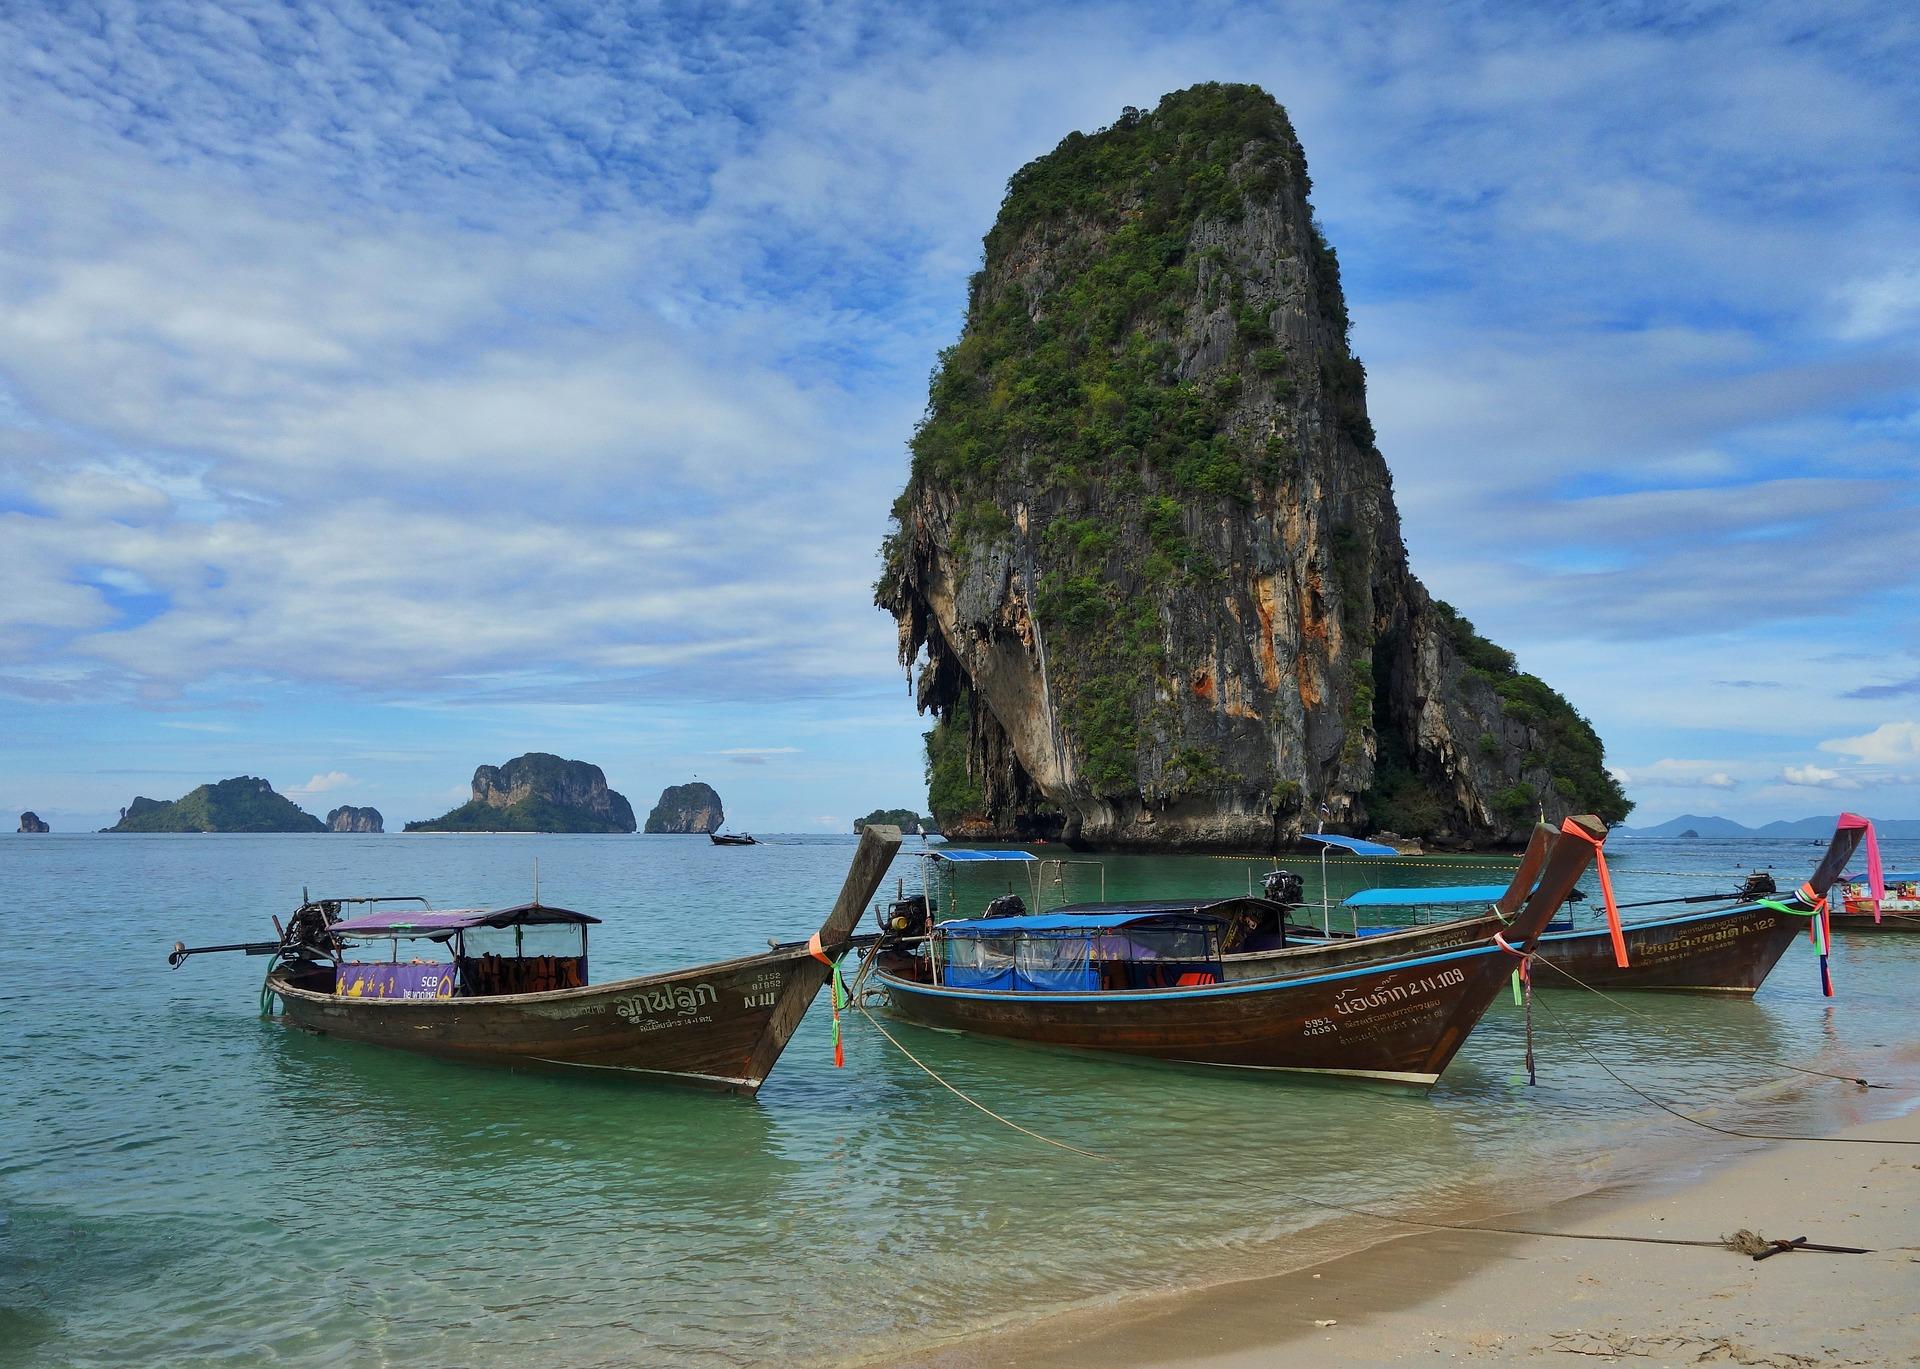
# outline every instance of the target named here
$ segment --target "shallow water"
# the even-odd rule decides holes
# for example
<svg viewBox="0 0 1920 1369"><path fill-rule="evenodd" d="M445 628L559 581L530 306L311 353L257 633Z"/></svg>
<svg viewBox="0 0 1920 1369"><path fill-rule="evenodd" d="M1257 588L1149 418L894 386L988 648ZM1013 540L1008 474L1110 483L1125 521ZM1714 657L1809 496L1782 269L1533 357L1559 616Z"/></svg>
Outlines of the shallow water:
<svg viewBox="0 0 1920 1369"><path fill-rule="evenodd" d="M599 980L739 953L816 927L844 873L853 839L798 837L730 851L698 839L593 837L0 837L0 900L9 941L0 976L0 1364L176 1363L751 1363L873 1354L1098 1297L1221 1276L1276 1248L1289 1259L1351 1241L1361 1224L1313 1201L1431 1213L1542 1196L1722 1154L1728 1142L1663 1115L1596 1068L1589 1050L1645 1090L1743 1129L1833 1129L1896 1105L1903 1095L1787 1078L1769 1059L1916 1084L1920 997L1910 993L1920 937L1845 939L1834 961L1838 998L1823 999L1803 940L1752 1003L1638 994L1639 1019L1581 993L1542 995L1535 1024L1540 1083L1524 1083L1521 1014L1503 997L1432 1094L1243 1076L1042 1051L888 1025L901 1042L960 1088L1029 1128L1120 1160L1105 1164L1031 1142L945 1093L856 1016L847 1017L848 1069L831 1068L829 1015L819 1003L758 1100L464 1067L308 1036L255 1016L263 960L221 955L167 970L166 946L267 936L301 892L422 892L440 906L520 901L539 857L544 900L597 914L592 965ZM1614 865L1623 900L1732 887L1743 869L1770 864L1789 888L1820 855L1810 842L1621 842ZM1104 861L1107 896L1239 891L1272 862L1115 856ZM1365 884L1488 882L1494 866L1330 863L1334 898ZM1070 865L1046 899L1100 895L1099 869ZM1007 887L1006 871L961 887L962 912ZM1920 864L1920 844L1888 843L1891 864ZM1294 860L1317 896L1318 863Z"/></svg>

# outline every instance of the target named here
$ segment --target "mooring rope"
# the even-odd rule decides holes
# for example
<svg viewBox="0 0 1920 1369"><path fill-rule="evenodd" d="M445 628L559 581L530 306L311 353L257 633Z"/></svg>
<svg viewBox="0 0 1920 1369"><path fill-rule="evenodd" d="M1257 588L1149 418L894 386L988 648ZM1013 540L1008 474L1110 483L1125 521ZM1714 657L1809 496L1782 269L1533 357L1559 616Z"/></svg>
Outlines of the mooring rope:
<svg viewBox="0 0 1920 1369"><path fill-rule="evenodd" d="M1542 955L1539 963L1569 979L1576 985L1624 1012L1656 1025L1664 1030L1666 1025L1657 1018L1620 1000L1585 982L1569 970ZM1739 1058L1811 1076L1847 1082L1871 1089L1890 1089L1891 1085L1874 1083L1864 1078L1837 1074L1805 1068L1773 1058L1747 1055Z"/></svg>
<svg viewBox="0 0 1920 1369"><path fill-rule="evenodd" d="M1711 1240L1648 1236L1618 1233L1586 1233L1474 1223L1457 1223L1386 1213L1282 1188L1273 1190L1283 1198L1327 1210L1364 1218L1425 1229L1591 1241L1624 1242L1696 1248L1727 1249L1746 1254L1754 1233L1744 1231ZM905 1047L872 1016L863 1003L854 1004L860 1013L882 1036L925 1074L964 1102L1004 1126L1044 1144L1104 1163L1126 1165L1134 1162L1121 1157L1091 1151L1041 1134L1012 1120L975 1099L948 1080Z"/></svg>
<svg viewBox="0 0 1920 1369"><path fill-rule="evenodd" d="M1631 1092L1671 1115L1692 1125L1721 1134L1744 1139L1840 1144L1889 1145L1920 1145L1920 1139L1803 1135L1795 1134L1755 1133L1721 1126L1687 1114L1638 1087L1610 1067L1583 1043L1575 1040L1571 1043L1595 1065ZM1845 1082L1863 1082L1841 1076L1826 1076L1841 1079ZM1543 1009L1550 1018L1553 1011L1543 1005Z"/></svg>

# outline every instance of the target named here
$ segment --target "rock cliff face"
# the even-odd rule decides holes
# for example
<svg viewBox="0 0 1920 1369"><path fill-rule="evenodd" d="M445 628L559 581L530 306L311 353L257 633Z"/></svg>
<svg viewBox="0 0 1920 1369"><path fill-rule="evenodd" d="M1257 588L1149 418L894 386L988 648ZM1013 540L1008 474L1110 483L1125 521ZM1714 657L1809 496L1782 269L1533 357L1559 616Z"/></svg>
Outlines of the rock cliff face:
<svg viewBox="0 0 1920 1369"><path fill-rule="evenodd" d="M330 831L349 833L384 833L383 818L378 808L368 807L342 806L328 812L326 824Z"/></svg>
<svg viewBox="0 0 1920 1369"><path fill-rule="evenodd" d="M1386 466L1367 416L1364 367L1352 354L1336 256L1311 215L1305 158L1283 109L1257 87L1208 85L1177 93L1093 136L1076 134L1014 176L970 291L966 329L937 368L875 597L898 621L902 662L919 665L917 701L939 719L928 737L929 802L950 837L1055 836L1099 846L1260 848L1325 818L1336 831L1386 826L1428 840L1473 846L1521 840L1534 817L1590 810L1616 820L1628 809L1591 727L1564 700L1425 591L1409 570Z"/></svg>
<svg viewBox="0 0 1920 1369"><path fill-rule="evenodd" d="M720 797L710 785L696 781L687 784L670 786L664 790L659 801L649 813L644 830L650 834L710 834L720 829L726 819Z"/></svg>
<svg viewBox="0 0 1920 1369"><path fill-rule="evenodd" d="M473 774L470 801L435 820L406 823L405 831L527 831L561 833L632 833L636 826L632 808L626 797L610 789L599 766L546 753L527 753L499 767L481 764Z"/></svg>
<svg viewBox="0 0 1920 1369"><path fill-rule="evenodd" d="M18 833L45 834L51 831L50 826L35 813L29 810L20 815Z"/></svg>
<svg viewBox="0 0 1920 1369"><path fill-rule="evenodd" d="M221 833L300 833L325 831L324 824L272 789L267 780L243 775L196 788L175 801L159 801L137 796L121 814L120 822L104 831L119 833Z"/></svg>

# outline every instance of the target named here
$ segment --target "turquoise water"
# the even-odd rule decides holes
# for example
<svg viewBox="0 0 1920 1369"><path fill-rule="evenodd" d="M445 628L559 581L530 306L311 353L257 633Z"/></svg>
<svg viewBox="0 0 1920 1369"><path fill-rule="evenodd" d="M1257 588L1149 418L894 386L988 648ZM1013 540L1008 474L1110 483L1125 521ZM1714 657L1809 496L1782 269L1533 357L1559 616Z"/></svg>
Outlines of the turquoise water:
<svg viewBox="0 0 1920 1369"><path fill-rule="evenodd" d="M1503 998L1432 1094L1242 1076L1053 1053L890 1026L903 1043L965 1091L1030 1128L1120 1160L1105 1164L1032 1143L942 1091L857 1017L847 1019L848 1069L833 1070L826 1005L818 1004L758 1100L463 1067L305 1035L255 1015L263 961L224 955L166 969L168 945L268 937L301 893L421 892L442 906L523 900L538 856L545 900L597 914L592 965L599 980L744 952L815 928L844 874L853 839L799 837L731 851L695 838L56 836L0 840L0 896L9 943L1 960L0 1363L738 1364L873 1356L1086 1300L1264 1268L1380 1232L1304 1198L1431 1214L1561 1193L1622 1176L1707 1162L1730 1143L1656 1113L1579 1054L1590 1049L1650 1091L1743 1127L1832 1129L1899 1105L1920 1078L1920 938L1852 938L1836 955L1837 999L1822 1000L1804 940L1752 1002L1636 995L1645 1022L1581 994L1544 995L1536 1022L1540 1086L1524 1084L1521 1015ZM1801 842L1621 844L1614 865L1623 900L1731 886L1746 867L1771 864L1789 888L1820 854ZM1107 896L1239 891L1270 862L1117 856L1104 862ZM1340 865L1333 893L1380 882L1483 882L1499 872L1476 864ZM1838 1083L1789 1084L1763 1057L1870 1074L1903 1087L1870 1094ZM1100 871L1071 865L1053 895L1097 896ZM963 908L1005 888L1005 877L963 887ZM1920 845L1888 844L1890 864L1920 865ZM1294 860L1314 893L1318 864Z"/></svg>

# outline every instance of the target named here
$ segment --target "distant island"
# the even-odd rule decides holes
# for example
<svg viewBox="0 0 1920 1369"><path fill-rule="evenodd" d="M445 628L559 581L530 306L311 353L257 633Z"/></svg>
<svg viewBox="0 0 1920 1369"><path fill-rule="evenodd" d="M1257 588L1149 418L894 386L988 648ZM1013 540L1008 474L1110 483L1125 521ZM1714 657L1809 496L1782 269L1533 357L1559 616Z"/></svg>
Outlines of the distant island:
<svg viewBox="0 0 1920 1369"><path fill-rule="evenodd" d="M1819 838L1830 836L1839 815L1823 815L1794 820L1776 820L1754 828L1724 817L1684 814L1665 822L1644 827L1619 827L1613 830L1622 837L1692 839ZM1920 819L1876 819L1875 828L1882 838L1920 838Z"/></svg>
<svg viewBox="0 0 1920 1369"><path fill-rule="evenodd" d="M470 800L437 819L406 823L405 832L633 833L636 823L629 800L609 787L599 766L546 753L527 753L500 766L480 765L473 774Z"/></svg>
<svg viewBox="0 0 1920 1369"><path fill-rule="evenodd" d="M695 781L686 784L670 786L663 791L659 801L649 813L644 829L647 834L711 834L726 822L721 797L711 786L703 782Z"/></svg>
<svg viewBox="0 0 1920 1369"><path fill-rule="evenodd" d="M931 817L923 817L910 809L877 809L864 817L853 820L852 829L857 834L870 824L897 826L903 835L937 834L937 829Z"/></svg>
<svg viewBox="0 0 1920 1369"><path fill-rule="evenodd" d="M383 816L377 808L345 805L336 808L329 812L326 819L326 826L330 831L349 833L384 833Z"/></svg>
<svg viewBox="0 0 1920 1369"><path fill-rule="evenodd" d="M35 813L27 810L20 815L18 833L45 834L51 831L50 826Z"/></svg>
<svg viewBox="0 0 1920 1369"><path fill-rule="evenodd" d="M325 824L273 790L267 779L243 776L197 787L175 801L158 801L141 796L121 811L120 822L104 831L113 833L302 833L326 831Z"/></svg>

